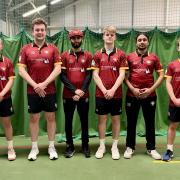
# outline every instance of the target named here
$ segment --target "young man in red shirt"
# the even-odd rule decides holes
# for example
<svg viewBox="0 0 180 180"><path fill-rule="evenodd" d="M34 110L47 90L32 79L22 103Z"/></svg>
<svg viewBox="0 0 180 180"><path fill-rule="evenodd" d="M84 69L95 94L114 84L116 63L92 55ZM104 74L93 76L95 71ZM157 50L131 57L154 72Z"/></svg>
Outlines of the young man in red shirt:
<svg viewBox="0 0 180 180"><path fill-rule="evenodd" d="M161 159L160 154L156 151L155 146L155 117L156 99L156 95L155 90L161 83L163 79L164 73L163 69L158 57L154 54L148 52L148 48L149 42L148 38L145 34L141 33L137 35L136 42L136 51L131 53L127 55L127 60L129 67L129 74L126 75L125 81L128 87L126 99L126 103L127 125L127 129L126 146L127 148L124 154L124 158L129 159L131 158L133 153L134 153L136 141L135 142L136 136L136 126L140 107L142 107L143 114L145 122L146 133L146 137L147 143L146 142L147 153L155 159ZM154 70L157 72L158 76L157 80L154 82L153 74Z"/></svg>
<svg viewBox="0 0 180 180"><path fill-rule="evenodd" d="M15 75L12 62L6 57L5 58L2 54L3 48L3 43L1 39L0 40L0 115L5 132L5 135L7 140L8 146L8 160L12 160L11 161L16 159L16 154L13 147L13 131L10 117L14 112L12 104L11 93L11 88L12 88L15 76Z"/></svg>
<svg viewBox="0 0 180 180"><path fill-rule="evenodd" d="M116 39L116 28L113 26L108 26L103 29L103 33L104 47L94 55L94 59L92 63L93 69L94 69L93 74L94 80L96 84L96 112L98 115L98 127L99 133L100 145L95 155L96 158L99 159L103 158L103 156L106 150L105 146L105 142L106 122L109 114L111 114L112 124L112 130L113 142L111 150L112 154L112 159L119 159L120 157L119 151L117 146L119 137L120 125L120 115L122 112L122 88L121 86L123 82L125 75L125 70L128 69L127 64L126 57L125 53L121 50L116 48L114 43Z"/></svg>
<svg viewBox="0 0 180 180"><path fill-rule="evenodd" d="M48 153L51 160L59 158L58 157L56 150L54 146L54 141L56 129L55 112L57 110L56 97L55 78L60 74L61 70L61 66L60 55L58 50L53 44L49 44L45 41L47 25L45 21L40 18L38 18L32 21L32 34L34 38L33 42L24 46L20 52L19 63L18 62L19 68L19 73L22 78L28 83L28 111L30 114L30 131L31 135L32 147L31 151L28 157L28 160L36 160L39 152L37 143L39 128L40 111L45 111L45 117L47 121L47 128L49 143Z"/></svg>
<svg viewBox="0 0 180 180"><path fill-rule="evenodd" d="M82 151L86 158L90 157L90 151L88 143L89 142L88 135L88 122L89 100L89 94L88 90L92 75L91 70L91 66L92 56L89 52L85 51L81 48L83 37L83 32L77 29L69 31L69 37L72 47L69 51L64 52L61 57L62 59L62 68L61 79L64 84L63 97L65 117L65 125L66 141L67 145L65 153L65 157L68 158L72 157L75 151L72 135L72 127L73 115L76 107L77 107L77 111L79 115L81 123L81 128L82 134L81 132L82 144Z"/></svg>
<svg viewBox="0 0 180 180"><path fill-rule="evenodd" d="M176 134L176 130L179 124L180 120L180 60L179 58L169 63L165 74L166 80L166 87L168 94L170 98L169 106L169 110L168 114L170 122L167 135L167 150L163 156L163 161L169 161L174 157L173 152L173 146ZM179 53L180 51L180 37L177 41L177 49Z"/></svg>

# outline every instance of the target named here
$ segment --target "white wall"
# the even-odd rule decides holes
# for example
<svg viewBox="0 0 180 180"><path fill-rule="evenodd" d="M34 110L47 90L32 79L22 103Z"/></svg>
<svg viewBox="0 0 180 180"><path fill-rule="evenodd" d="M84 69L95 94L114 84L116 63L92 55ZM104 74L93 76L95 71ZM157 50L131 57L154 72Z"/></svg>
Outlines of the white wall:
<svg viewBox="0 0 180 180"><path fill-rule="evenodd" d="M6 22L5 22L2 20L0 20L0 32L3 32L1 33L6 34Z"/></svg>
<svg viewBox="0 0 180 180"><path fill-rule="evenodd" d="M142 30L152 29L156 26L162 28L166 26L175 30L180 26L180 0L134 0L134 5L132 8L132 0L80 0L71 6L69 6L63 10L61 9L57 14L51 17L51 25L54 26L71 28L76 26L77 27L84 27L88 26L90 29L97 28L101 28L108 25L115 25L123 32L129 31L130 28L132 28L132 22L134 28ZM167 1L169 4L167 8Z"/></svg>

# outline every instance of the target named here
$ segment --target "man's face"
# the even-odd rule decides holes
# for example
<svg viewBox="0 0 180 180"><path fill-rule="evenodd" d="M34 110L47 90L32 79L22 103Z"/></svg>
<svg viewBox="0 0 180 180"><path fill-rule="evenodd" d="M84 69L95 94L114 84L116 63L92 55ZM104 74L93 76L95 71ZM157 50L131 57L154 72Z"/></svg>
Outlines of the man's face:
<svg viewBox="0 0 180 180"><path fill-rule="evenodd" d="M110 44L114 43L114 42L116 39L116 34L115 33L106 31L103 35L103 39L106 44Z"/></svg>
<svg viewBox="0 0 180 180"><path fill-rule="evenodd" d="M139 35L137 39L136 45L139 50L143 50L147 48L149 44L147 37L144 35Z"/></svg>
<svg viewBox="0 0 180 180"><path fill-rule="evenodd" d="M77 49L81 46L82 42L82 37L80 36L75 36L70 38L71 44L73 48Z"/></svg>
<svg viewBox="0 0 180 180"><path fill-rule="evenodd" d="M35 40L37 41L41 41L45 40L46 36L46 29L44 24L35 24L33 29L32 34Z"/></svg>

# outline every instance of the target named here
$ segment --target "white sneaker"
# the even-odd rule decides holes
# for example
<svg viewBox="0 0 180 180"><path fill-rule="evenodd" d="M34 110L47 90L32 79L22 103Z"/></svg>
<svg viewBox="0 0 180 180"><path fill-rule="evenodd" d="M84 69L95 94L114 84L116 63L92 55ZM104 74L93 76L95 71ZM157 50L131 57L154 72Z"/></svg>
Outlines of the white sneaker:
<svg viewBox="0 0 180 180"><path fill-rule="evenodd" d="M15 160L16 158L16 154L14 150L15 149L8 149L8 160L11 161Z"/></svg>
<svg viewBox="0 0 180 180"><path fill-rule="evenodd" d="M153 157L151 158L154 158L156 160L161 160L162 159L160 154L155 150L147 150L147 154L151 156Z"/></svg>
<svg viewBox="0 0 180 180"><path fill-rule="evenodd" d="M56 151L55 147L49 147L48 150L49 158L50 160L54 160L58 159L58 155Z"/></svg>
<svg viewBox="0 0 180 180"><path fill-rule="evenodd" d="M99 159L103 158L104 154L106 150L105 151L105 147L102 147L100 145L95 155L96 158Z"/></svg>
<svg viewBox="0 0 180 180"><path fill-rule="evenodd" d="M28 160L33 161L35 161L37 158L37 154L38 156L39 152L38 148L32 148L28 156Z"/></svg>
<svg viewBox="0 0 180 180"><path fill-rule="evenodd" d="M127 147L125 152L124 153L124 158L126 159L130 159L132 156L134 152L134 150L132 148L128 147Z"/></svg>
<svg viewBox="0 0 180 180"><path fill-rule="evenodd" d="M114 148L111 148L112 155L112 159L115 160L116 160L120 159L120 155L119 151L117 147L112 147Z"/></svg>

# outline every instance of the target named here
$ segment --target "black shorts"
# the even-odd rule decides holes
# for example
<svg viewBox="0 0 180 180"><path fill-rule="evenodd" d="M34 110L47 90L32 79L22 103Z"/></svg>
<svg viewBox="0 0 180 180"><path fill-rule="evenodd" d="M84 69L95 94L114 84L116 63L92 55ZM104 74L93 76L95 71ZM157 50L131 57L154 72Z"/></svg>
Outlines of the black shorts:
<svg viewBox="0 0 180 180"><path fill-rule="evenodd" d="M12 104L12 100L10 96L9 98L5 99L3 99L0 103L0 117L7 117L12 115L13 113L14 115L14 110Z"/></svg>
<svg viewBox="0 0 180 180"><path fill-rule="evenodd" d="M180 122L180 107L170 106L169 107L168 116L170 121L175 122Z"/></svg>
<svg viewBox="0 0 180 180"><path fill-rule="evenodd" d="M98 98L97 96L96 101L96 111L95 109L96 114L101 115L105 115L110 113L112 116L119 115L122 113L122 99L120 98L115 98L108 100L104 98Z"/></svg>
<svg viewBox="0 0 180 180"><path fill-rule="evenodd" d="M47 95L43 98L44 97L40 97L37 95L29 95L28 93L28 112L31 113L40 113L41 111L50 112L55 112L57 109L56 94L51 94Z"/></svg>

